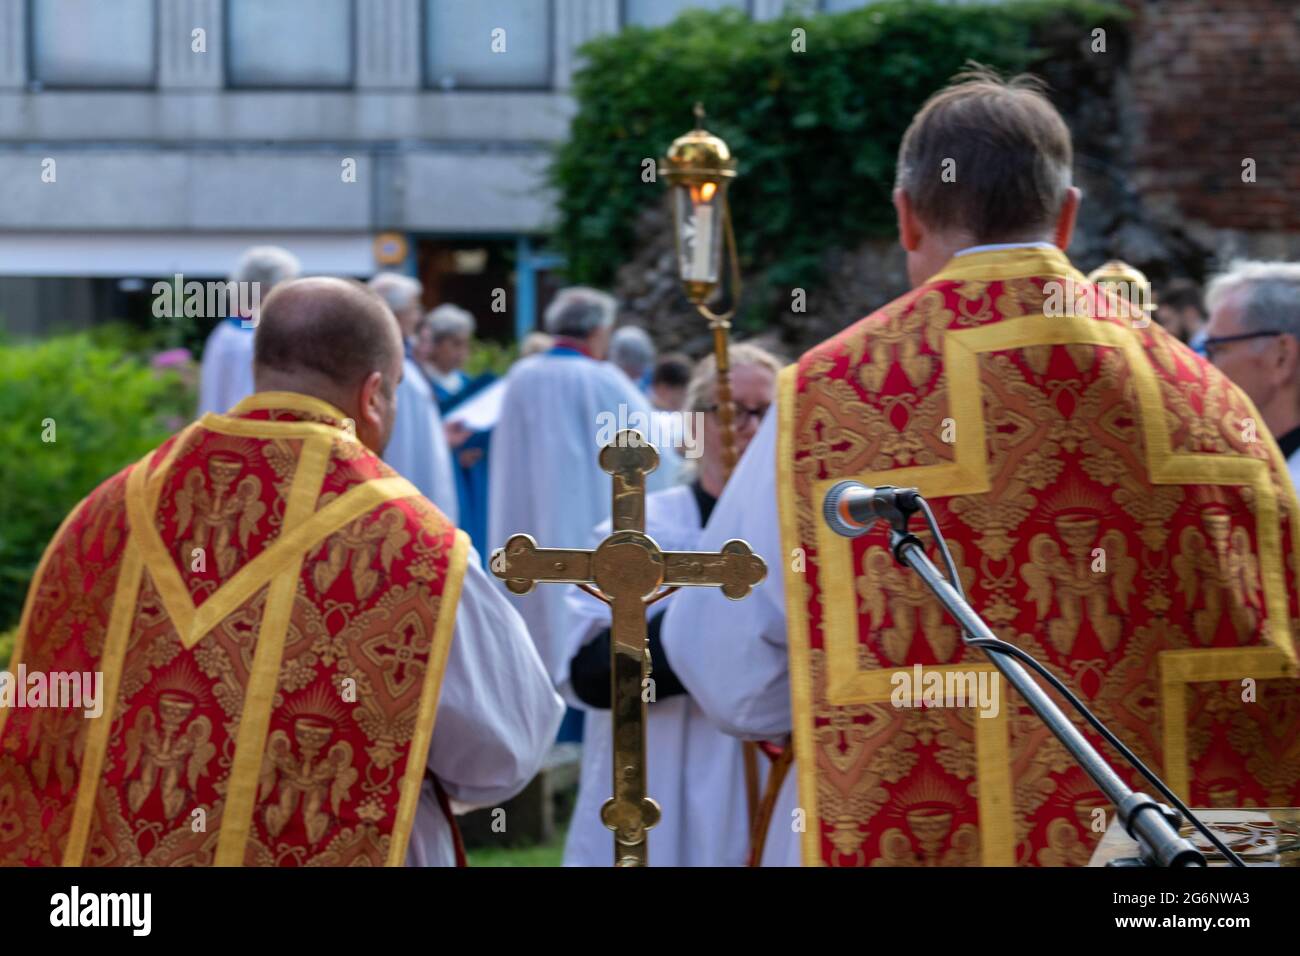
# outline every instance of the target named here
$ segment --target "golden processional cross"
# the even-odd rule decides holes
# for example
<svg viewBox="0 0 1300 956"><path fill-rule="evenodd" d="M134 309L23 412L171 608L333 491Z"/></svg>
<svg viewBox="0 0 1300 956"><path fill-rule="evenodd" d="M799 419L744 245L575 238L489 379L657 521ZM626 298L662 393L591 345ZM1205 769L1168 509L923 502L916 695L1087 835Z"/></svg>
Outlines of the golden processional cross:
<svg viewBox="0 0 1300 956"><path fill-rule="evenodd" d="M766 575L765 563L742 540L729 540L718 553L663 551L645 532L645 475L657 467L659 455L636 430L623 430L599 454L600 467L612 476L612 529L595 550L541 548L529 534L515 534L493 556L491 567L513 593L526 594L538 583L571 583L611 605L611 714L613 729L613 796L601 807L602 822L614 832L614 863L618 866L644 866L647 862L647 832L660 818L660 806L646 794L645 722L647 701L643 691L649 671L645 608L683 586L714 586L731 599L744 598Z"/></svg>

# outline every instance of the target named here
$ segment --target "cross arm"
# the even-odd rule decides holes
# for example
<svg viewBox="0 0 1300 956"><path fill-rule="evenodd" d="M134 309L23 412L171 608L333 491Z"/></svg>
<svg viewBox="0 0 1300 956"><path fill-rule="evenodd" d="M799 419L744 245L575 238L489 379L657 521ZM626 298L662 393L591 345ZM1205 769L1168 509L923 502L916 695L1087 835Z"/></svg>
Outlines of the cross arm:
<svg viewBox="0 0 1300 956"><path fill-rule="evenodd" d="M746 542L734 539L725 543L719 552L664 552L665 569L663 581L664 586L719 586L727 597L736 600L743 598L766 577L766 566L762 558L754 554Z"/></svg>
<svg viewBox="0 0 1300 956"><path fill-rule="evenodd" d="M592 584L592 552L578 549L539 548L531 535L518 534L511 537L504 546L493 553L490 564L491 569L496 576L504 580L507 588L515 594L528 594L537 583L561 583Z"/></svg>

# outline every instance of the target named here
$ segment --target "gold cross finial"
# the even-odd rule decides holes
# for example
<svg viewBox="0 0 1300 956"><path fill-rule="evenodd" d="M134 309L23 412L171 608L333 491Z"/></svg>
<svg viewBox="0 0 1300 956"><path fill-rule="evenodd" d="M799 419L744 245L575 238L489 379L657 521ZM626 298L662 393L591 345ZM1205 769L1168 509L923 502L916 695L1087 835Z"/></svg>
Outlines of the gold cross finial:
<svg viewBox="0 0 1300 956"><path fill-rule="evenodd" d="M645 748L646 701L643 694L647 677L646 606L682 586L718 586L728 598L741 599L766 576L766 566L744 541L728 541L719 552L664 552L644 531L645 476L658 465L658 452L635 430L622 430L599 454L599 464L613 478L612 531L594 550L540 548L528 534L516 534L492 555L491 568L513 593L526 594L538 583L573 583L610 604L613 687L611 714L613 725L613 796L602 806L601 819L615 834L615 866L640 866L647 862L647 832L661 818L658 804L646 795Z"/></svg>

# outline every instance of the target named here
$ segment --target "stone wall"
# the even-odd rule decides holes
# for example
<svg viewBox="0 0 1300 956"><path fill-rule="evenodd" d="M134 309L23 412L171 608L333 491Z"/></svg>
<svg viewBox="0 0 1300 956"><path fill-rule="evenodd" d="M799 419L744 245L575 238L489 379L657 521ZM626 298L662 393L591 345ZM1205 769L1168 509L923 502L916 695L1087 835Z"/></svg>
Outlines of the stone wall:
<svg viewBox="0 0 1300 956"><path fill-rule="evenodd" d="M1300 187L1300 111L1300 4L1286 0L1130 0L1135 13L1131 62L1131 120L1134 131L1132 154L1134 180L1153 216L1170 225L1182 226L1220 260L1240 255L1300 257L1300 206L1294 198ZM1254 159L1255 182L1243 182L1243 160Z"/></svg>

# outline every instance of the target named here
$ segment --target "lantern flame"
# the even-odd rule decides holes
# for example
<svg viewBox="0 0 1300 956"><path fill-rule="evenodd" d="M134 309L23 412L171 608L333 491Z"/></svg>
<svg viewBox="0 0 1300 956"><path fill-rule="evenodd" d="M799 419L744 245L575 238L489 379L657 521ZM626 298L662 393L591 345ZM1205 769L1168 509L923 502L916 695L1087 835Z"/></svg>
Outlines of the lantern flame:
<svg viewBox="0 0 1300 956"><path fill-rule="evenodd" d="M701 201L706 202L711 201L716 192L717 184L712 182L707 182L701 185L700 193Z"/></svg>

